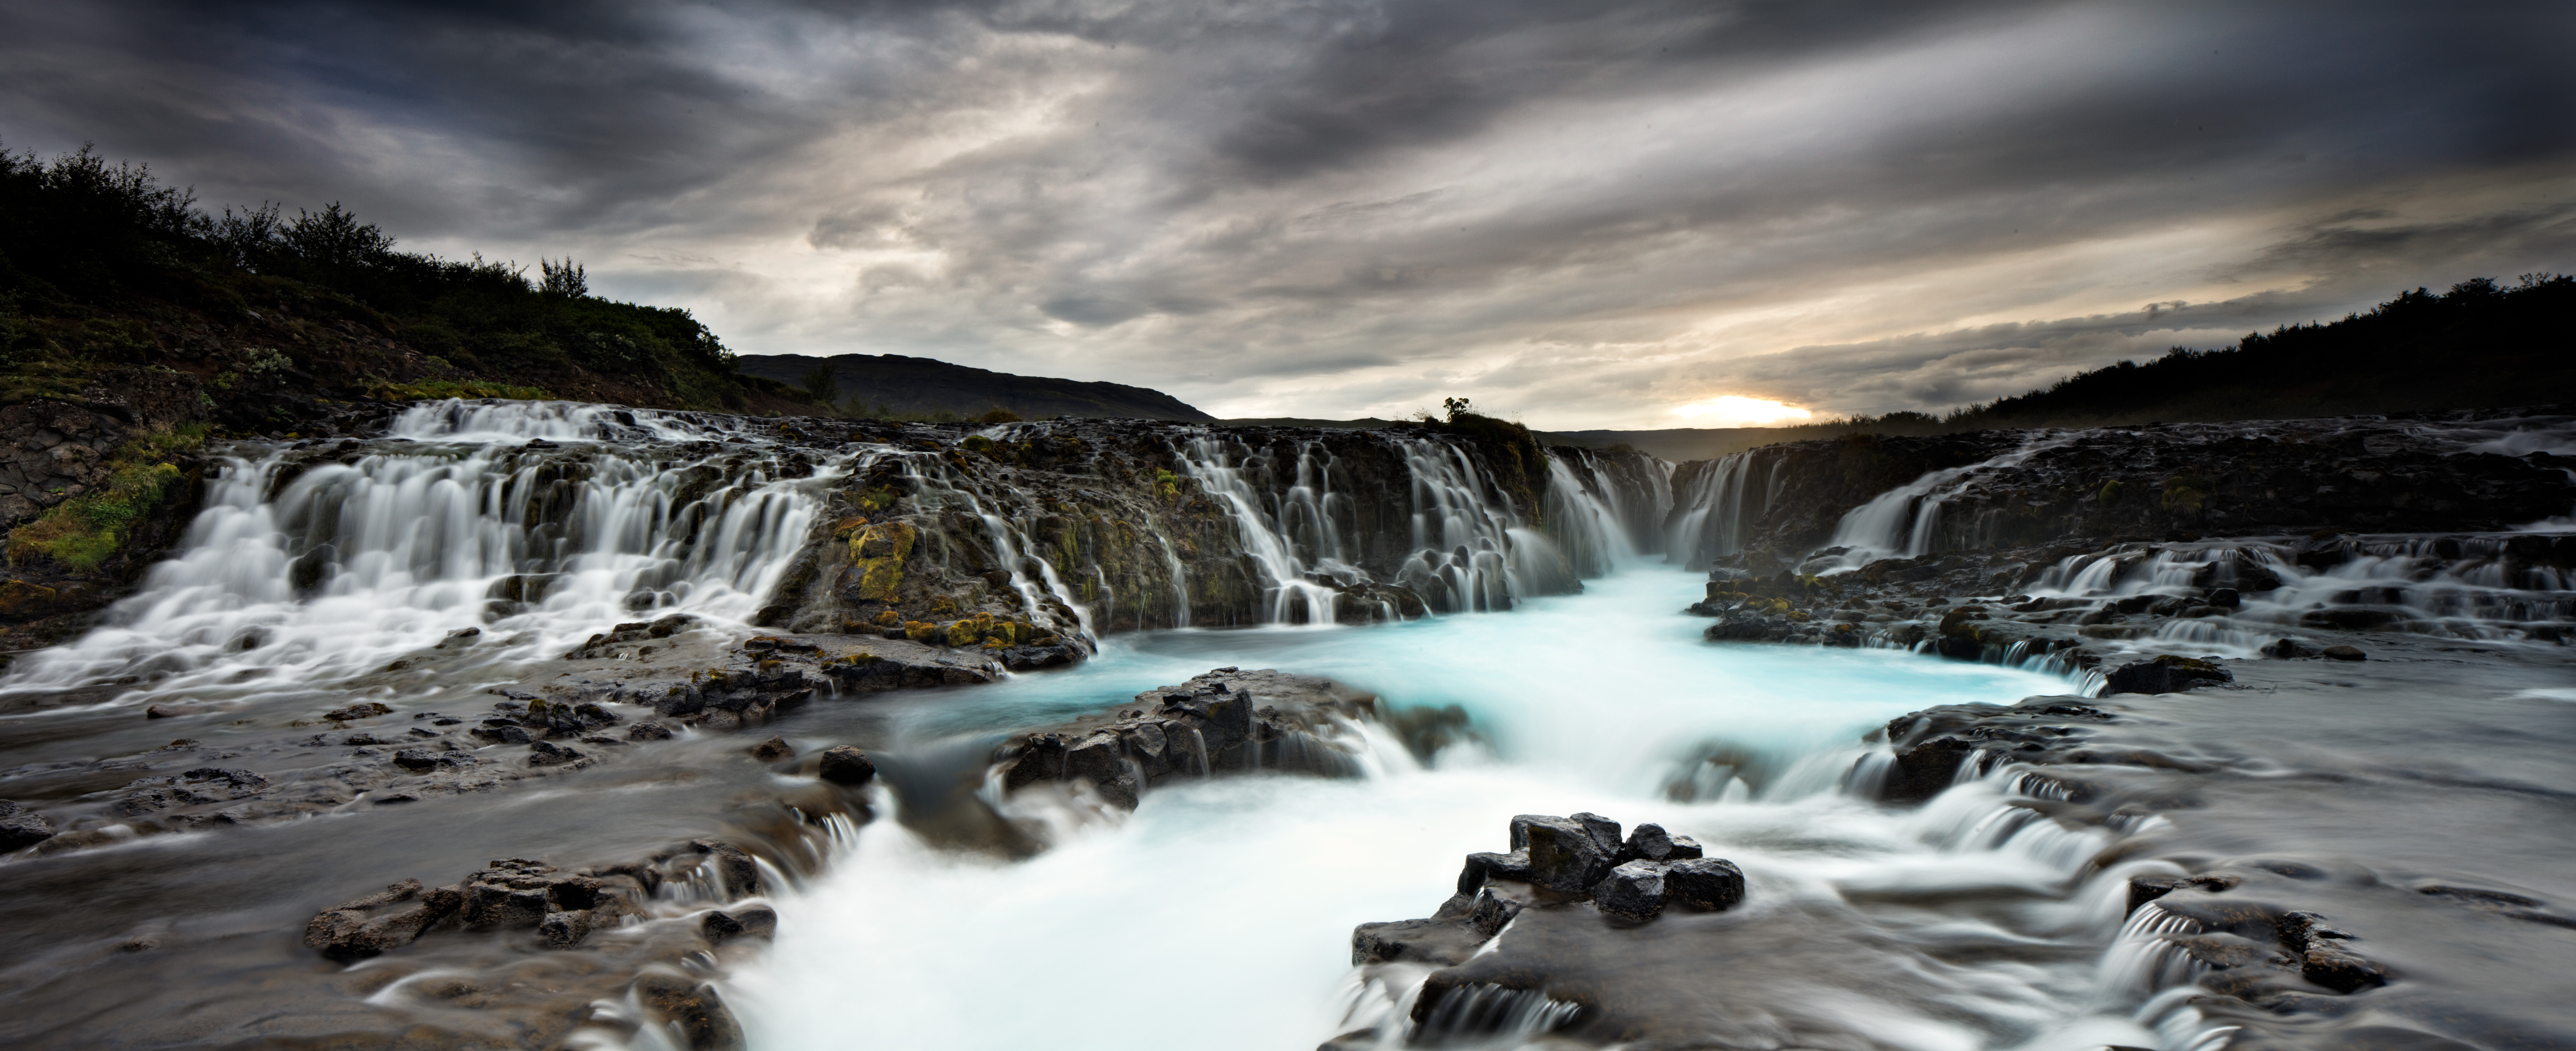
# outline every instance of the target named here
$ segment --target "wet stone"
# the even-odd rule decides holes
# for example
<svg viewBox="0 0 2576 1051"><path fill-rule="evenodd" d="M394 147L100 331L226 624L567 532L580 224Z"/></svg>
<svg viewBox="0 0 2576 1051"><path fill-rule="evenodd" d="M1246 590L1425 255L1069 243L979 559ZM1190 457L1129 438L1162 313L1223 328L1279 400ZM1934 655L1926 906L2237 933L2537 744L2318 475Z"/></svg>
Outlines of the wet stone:
<svg viewBox="0 0 2576 1051"><path fill-rule="evenodd" d="M1672 904L1705 911L1724 911L1742 903L1745 892L1745 882L1741 870L1729 860L1709 858L1693 858L1673 862L1664 870L1664 893Z"/></svg>
<svg viewBox="0 0 2576 1051"><path fill-rule="evenodd" d="M877 773L876 766L864 751L852 746L836 746L825 750L821 755L818 776L826 781L847 786L863 785L874 779Z"/></svg>
<svg viewBox="0 0 2576 1051"><path fill-rule="evenodd" d="M1666 896L1666 866L1658 861L1635 860L1618 865L1591 890L1596 909L1608 916L1632 922L1651 920L1663 910Z"/></svg>

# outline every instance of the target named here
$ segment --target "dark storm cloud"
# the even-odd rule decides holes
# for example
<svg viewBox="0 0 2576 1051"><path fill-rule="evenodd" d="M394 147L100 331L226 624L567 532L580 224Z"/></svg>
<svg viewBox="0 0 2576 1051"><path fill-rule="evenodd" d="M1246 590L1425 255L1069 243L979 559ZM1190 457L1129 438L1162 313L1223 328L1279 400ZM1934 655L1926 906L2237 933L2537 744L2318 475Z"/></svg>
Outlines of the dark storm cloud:
<svg viewBox="0 0 2576 1051"><path fill-rule="evenodd" d="M580 252L608 291L693 306L745 351L925 353L995 367L1156 384L1225 413L1391 413L1466 391L1546 425L1657 425L1664 407L1724 392L1784 398L1838 412L1939 407L2014 392L2076 368L2357 309L2402 287L2576 264L2569 232L2576 93L2558 70L2576 9L2201 5L1380 2L841 4L26 4L0 0L0 139L49 151L95 139L111 156L145 159L217 202L345 200L418 246L504 255Z"/></svg>

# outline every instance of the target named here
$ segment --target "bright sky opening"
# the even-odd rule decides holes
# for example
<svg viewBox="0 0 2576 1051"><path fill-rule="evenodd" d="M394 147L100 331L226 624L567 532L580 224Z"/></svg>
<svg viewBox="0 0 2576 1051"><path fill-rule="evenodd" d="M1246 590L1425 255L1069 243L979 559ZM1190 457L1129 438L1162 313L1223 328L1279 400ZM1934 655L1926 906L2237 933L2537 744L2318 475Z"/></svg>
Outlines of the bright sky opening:
<svg viewBox="0 0 2576 1051"><path fill-rule="evenodd" d="M1677 406L1672 412L1703 426L1758 426L1779 423L1804 422L1814 417L1812 410L1788 405L1780 401L1733 395Z"/></svg>

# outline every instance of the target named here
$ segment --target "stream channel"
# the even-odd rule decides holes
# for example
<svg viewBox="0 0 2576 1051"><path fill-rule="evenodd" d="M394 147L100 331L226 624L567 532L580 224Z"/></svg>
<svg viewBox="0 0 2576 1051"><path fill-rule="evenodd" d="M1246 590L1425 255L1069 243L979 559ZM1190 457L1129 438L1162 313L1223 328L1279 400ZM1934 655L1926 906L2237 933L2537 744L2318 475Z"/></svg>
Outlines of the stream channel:
<svg viewBox="0 0 2576 1051"><path fill-rule="evenodd" d="M2548 985L2571 920L2542 908L2472 909L2564 881L2569 800L2566 670L2555 646L2387 637L2365 669L2244 660L2236 692L2098 702L2129 714L2100 733L2153 764L2086 767L2130 802L2062 821L2063 785L2009 764L1910 808L1879 803L1890 718L1947 704L2003 704L2100 688L2051 673L1881 649L1710 643L1683 607L1704 595L1706 579L1623 548L1621 514L1577 499L1554 540L1518 527L1469 470L1413 455L1416 531L1447 520L1469 594L1552 563L1570 594L1518 595L1511 609L1386 623L1110 633L1081 665L973 685L818 698L763 725L803 755L849 743L876 759L868 822L830 817L829 858L765 873L775 944L698 962L756 1049L1568 1047L1591 1004L1493 988L1470 1018L1410 1022L1427 964L1352 965L1353 926L1432 915L1471 852L1504 850L1513 815L1590 813L1693 837L1746 874L1744 904L1590 941L1610 957L1556 962L1632 1019L1711 1047L2208 1051L2260 1018L2215 1016L2163 910L2130 907L2129 879L2279 853L2329 860L2245 871L2324 902L2406 976L2401 986L2349 1003L2494 1036L2493 1048L2550 1047L2575 1021ZM407 410L376 439L231 448L183 545L83 639L21 657L0 682L0 794L52 808L79 846L0 859L0 1041L22 1046L391 1046L407 1030L438 1046L555 1042L431 988L458 975L531 1000L612 980L706 903L676 899L567 953L508 938L440 935L343 967L300 941L313 912L406 875L441 884L493 857L585 864L776 823L813 776L746 756L751 735L696 728L593 767L531 770L520 746L476 745L479 782L444 794L374 798L365 745L309 720L352 699L382 699L380 732L493 707L492 691L598 669L556 654L637 608L696 616L670 660L710 662L738 643L817 522L822 488L899 458L933 499L937 454L882 445L815 458L705 420L592 406L447 406ZM1228 666L1328 677L1376 696L1380 720L1345 726L1361 777L1249 776L1165 782L1129 812L1043 786L1004 797L983 779L1002 741ZM159 777L217 763L260 766L281 788L242 809L137 829L118 816ZM629 998L553 1006L575 1046L678 1049L677 1032L639 1022ZM977 799L1044 843L1006 851L949 825ZM1010 571L1031 606L1079 601L1062 579ZM1216 492L1238 482L1212 453L1184 461ZM1002 550L1026 539L1012 517L975 507ZM1590 907L1536 912L1557 947ZM1310 570L1281 555L1271 569L1282 592ZM1511 925L1481 951L1512 953Z"/></svg>
<svg viewBox="0 0 2576 1051"><path fill-rule="evenodd" d="M1700 587L1696 575L1634 565L1574 595L1533 600L1510 613L1446 617L1372 629L1180 630L1114 639L1085 667L958 694L880 700L889 780L901 788L907 755L980 754L1005 731L1087 711L1218 666L1271 667L1330 677L1378 692L1386 709L1458 707L1475 735L1421 761L1384 731L1364 727L1364 778L1261 777L1185 783L1150 793L1131 816L1065 799L1049 806L1057 844L1030 860L1006 861L936 848L898 821L859 828L829 873L776 902L784 917L775 950L725 986L756 1048L843 1047L858 1016L869 1043L896 1047L1309 1048L1339 1032L1370 1029L1399 1047L1407 988L1362 987L1347 959L1354 924L1426 914L1448 894L1465 853L1499 849L1513 814L1589 811L1694 836L1748 872L1748 905L1723 918L1747 951L1769 956L1761 976L1707 974L1706 981L1759 992L1781 1033L1836 1031L1882 1046L1921 1048L2187 1046L2196 1018L2165 1003L2141 1013L2147 989L2116 955L2127 871L2089 869L2111 833L2069 830L2004 804L2002 783L1948 794L1931 809L1899 811L1853 796L1872 729L1916 708L2070 692L2059 677L1880 650L1843 651L1711 645L1678 609ZM1538 1038L1552 1018L1543 1006L1511 1020L1500 1047Z"/></svg>

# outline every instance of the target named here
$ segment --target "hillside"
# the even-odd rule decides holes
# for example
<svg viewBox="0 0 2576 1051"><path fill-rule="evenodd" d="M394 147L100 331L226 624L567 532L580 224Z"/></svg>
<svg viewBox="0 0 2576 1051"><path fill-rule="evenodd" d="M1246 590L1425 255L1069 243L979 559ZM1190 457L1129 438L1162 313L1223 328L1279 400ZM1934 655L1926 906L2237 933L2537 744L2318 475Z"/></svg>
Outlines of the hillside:
<svg viewBox="0 0 2576 1051"><path fill-rule="evenodd" d="M804 411L806 399L782 386L734 374L732 353L686 310L615 302L589 295L583 268L569 259L544 262L533 279L523 267L476 258L460 261L394 250L395 238L336 204L289 214L276 204L209 215L186 190L163 185L143 166L110 163L86 150L49 160L0 151L0 405L49 400L90 406L146 386L177 397L177 415L227 431L256 432L287 427L317 400L388 400L449 396L556 397L671 408Z"/></svg>
<svg viewBox="0 0 2576 1051"><path fill-rule="evenodd" d="M2251 332L2230 349L2200 350L2178 347L2145 364L2127 361L2069 376L2048 387L1939 415L1903 412L1784 427L1565 432L1556 437L1587 446L1627 445L1669 460L1707 459L1770 443L1857 433L1928 435L1997 429L2285 419L2527 406L2568 402L2576 388L2576 276L2532 274L2509 286L2485 277L2463 282L2438 295L2419 288L2338 321L2279 327L2269 334Z"/></svg>
<svg viewBox="0 0 2576 1051"><path fill-rule="evenodd" d="M752 355L739 357L735 363L741 373L807 389L818 368L829 363L838 391L830 398L846 415L871 418L973 418L1001 408L1028 420L1060 417L1135 418L1209 423L1215 418L1162 392L1136 386L1009 374L922 358L897 355L842 354L826 358L797 355Z"/></svg>

